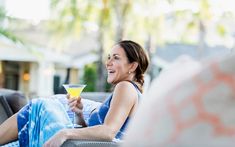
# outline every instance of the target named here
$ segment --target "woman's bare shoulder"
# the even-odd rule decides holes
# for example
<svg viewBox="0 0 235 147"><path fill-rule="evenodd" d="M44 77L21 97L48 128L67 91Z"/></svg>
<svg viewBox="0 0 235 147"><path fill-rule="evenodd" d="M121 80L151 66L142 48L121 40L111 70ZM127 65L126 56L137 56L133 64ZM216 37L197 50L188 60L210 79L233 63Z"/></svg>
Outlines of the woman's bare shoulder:
<svg viewBox="0 0 235 147"><path fill-rule="evenodd" d="M125 97L132 97L134 98L138 96L138 94L134 86L131 82L127 81L122 81L120 82L115 86L114 91L114 95L116 95L116 96L124 98Z"/></svg>
<svg viewBox="0 0 235 147"><path fill-rule="evenodd" d="M131 82L127 81L122 81L120 82L115 86L114 91L117 89L125 91L128 90L135 90L135 88L133 84Z"/></svg>

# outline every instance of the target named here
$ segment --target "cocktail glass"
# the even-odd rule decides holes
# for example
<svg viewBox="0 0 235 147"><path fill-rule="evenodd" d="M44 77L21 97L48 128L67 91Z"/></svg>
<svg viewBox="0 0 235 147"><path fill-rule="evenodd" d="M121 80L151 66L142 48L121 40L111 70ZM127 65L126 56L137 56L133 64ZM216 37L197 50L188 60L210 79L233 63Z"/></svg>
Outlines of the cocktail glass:
<svg viewBox="0 0 235 147"><path fill-rule="evenodd" d="M70 98L74 98L79 99L80 97L80 95L83 90L86 86L87 85L81 84L64 84L63 86L66 90L67 92L70 96ZM71 112L71 111L68 113L71 120L73 124L73 126L74 128L76 123L75 122L76 119L75 116L75 112Z"/></svg>

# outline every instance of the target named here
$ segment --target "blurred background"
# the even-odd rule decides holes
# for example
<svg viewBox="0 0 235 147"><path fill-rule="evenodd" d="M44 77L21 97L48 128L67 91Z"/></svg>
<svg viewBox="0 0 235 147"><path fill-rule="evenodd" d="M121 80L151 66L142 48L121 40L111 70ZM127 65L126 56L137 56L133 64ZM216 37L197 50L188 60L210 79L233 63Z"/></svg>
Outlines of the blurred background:
<svg viewBox="0 0 235 147"><path fill-rule="evenodd" d="M29 98L37 96L47 96L59 93L65 93L61 85L67 83L83 83L88 84L84 91L95 92L93 91L108 92L111 86L106 83L106 72L104 65L108 51L116 42L125 39L133 40L141 44L150 55L151 64L147 74L145 86L147 88L153 78L157 77L161 70L165 68L179 56L183 54L187 54L196 60L202 60L212 56L220 56L232 53L235 47L235 12L233 0L0 0L0 88L4 88L22 91Z"/></svg>

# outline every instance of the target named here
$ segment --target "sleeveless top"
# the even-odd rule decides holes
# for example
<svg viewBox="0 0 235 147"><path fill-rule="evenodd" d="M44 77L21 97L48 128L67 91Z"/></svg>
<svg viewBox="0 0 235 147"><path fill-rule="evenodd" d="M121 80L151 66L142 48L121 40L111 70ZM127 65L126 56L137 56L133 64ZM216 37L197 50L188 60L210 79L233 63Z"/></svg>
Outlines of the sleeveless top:
<svg viewBox="0 0 235 147"><path fill-rule="evenodd" d="M103 124L107 113L110 107L111 102L113 94L111 94L99 108L98 111L96 111L92 112L92 113L89 119L88 120L88 126L92 126L99 125ZM116 136L114 137L117 139L121 139L124 134L125 131L129 121L129 116L125 121L121 128L118 132ZM134 86L138 94L138 99L139 101L142 95L138 88L138 86L134 83L130 81Z"/></svg>

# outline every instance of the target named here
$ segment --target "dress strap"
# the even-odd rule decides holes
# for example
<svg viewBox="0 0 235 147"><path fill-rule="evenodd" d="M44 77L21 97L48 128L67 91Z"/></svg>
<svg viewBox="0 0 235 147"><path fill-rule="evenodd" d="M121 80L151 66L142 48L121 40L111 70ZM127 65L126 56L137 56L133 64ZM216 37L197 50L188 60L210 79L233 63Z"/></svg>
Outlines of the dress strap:
<svg viewBox="0 0 235 147"><path fill-rule="evenodd" d="M137 85L138 84L136 84L132 81L126 80L129 82L138 90L138 92L142 93L139 91L141 91Z"/></svg>

